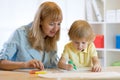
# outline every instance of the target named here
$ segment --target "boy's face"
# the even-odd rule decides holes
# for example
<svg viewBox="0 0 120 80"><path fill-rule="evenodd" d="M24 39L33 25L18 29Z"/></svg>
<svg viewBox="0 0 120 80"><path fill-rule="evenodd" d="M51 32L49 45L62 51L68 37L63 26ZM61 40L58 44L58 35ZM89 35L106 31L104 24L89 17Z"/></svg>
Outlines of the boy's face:
<svg viewBox="0 0 120 80"><path fill-rule="evenodd" d="M72 41L75 48L80 51L85 51L83 50L87 47L88 41L87 43L85 39L81 39L83 40L74 40Z"/></svg>

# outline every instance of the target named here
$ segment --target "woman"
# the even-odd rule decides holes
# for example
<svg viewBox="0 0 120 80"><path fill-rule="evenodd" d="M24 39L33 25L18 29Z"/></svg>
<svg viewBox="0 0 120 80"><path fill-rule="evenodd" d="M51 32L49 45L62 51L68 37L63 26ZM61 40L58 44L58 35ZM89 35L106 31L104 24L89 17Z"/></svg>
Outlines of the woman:
<svg viewBox="0 0 120 80"><path fill-rule="evenodd" d="M42 70L45 68L52 68L56 67L58 61L57 52L57 45L56 45L58 40L59 40L60 29L60 25L62 21L62 12L60 8L56 3L52 2L45 2L41 4L40 7L39 7L33 22L31 24L27 25L21 27L16 30L11 38L5 43L3 48L0 53L0 69L11 70L22 68L37 68L41 70Z"/></svg>

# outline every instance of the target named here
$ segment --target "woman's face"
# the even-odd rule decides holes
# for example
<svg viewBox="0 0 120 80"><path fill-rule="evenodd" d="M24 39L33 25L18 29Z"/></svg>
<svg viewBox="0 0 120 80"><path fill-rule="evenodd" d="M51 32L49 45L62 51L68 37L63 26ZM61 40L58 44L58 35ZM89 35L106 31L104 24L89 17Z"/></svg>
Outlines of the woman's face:
<svg viewBox="0 0 120 80"><path fill-rule="evenodd" d="M51 21L48 19L49 20L44 20L41 24L44 36L44 37L49 36L50 37L54 37L56 33L60 28L61 24L61 21Z"/></svg>
<svg viewBox="0 0 120 80"><path fill-rule="evenodd" d="M88 41L87 43L85 39L81 39L83 40L74 40L72 41L74 46L77 50L82 51L87 47Z"/></svg>

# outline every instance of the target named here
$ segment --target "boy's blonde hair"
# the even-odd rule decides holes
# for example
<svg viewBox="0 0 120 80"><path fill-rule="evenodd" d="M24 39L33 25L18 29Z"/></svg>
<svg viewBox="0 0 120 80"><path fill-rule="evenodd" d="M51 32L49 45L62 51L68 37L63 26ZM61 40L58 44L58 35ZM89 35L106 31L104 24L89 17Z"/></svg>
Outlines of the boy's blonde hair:
<svg viewBox="0 0 120 80"><path fill-rule="evenodd" d="M70 40L80 40L84 38L87 42L90 42L94 40L95 36L95 35L90 25L87 21L81 20L76 20L71 26L69 32L68 33Z"/></svg>
<svg viewBox="0 0 120 80"><path fill-rule="evenodd" d="M62 21L62 12L60 8L57 4L53 2L48 1L43 3L42 3L38 9L38 10L34 19L31 30L30 29L28 39L32 47L40 51L42 50L43 52L43 50L47 51L47 52L56 50L57 48L57 41L59 40L60 30L57 31L55 36L53 37L48 37L48 36L44 38L43 36L43 32L41 26L41 22L45 20L49 20L48 19L51 21Z"/></svg>

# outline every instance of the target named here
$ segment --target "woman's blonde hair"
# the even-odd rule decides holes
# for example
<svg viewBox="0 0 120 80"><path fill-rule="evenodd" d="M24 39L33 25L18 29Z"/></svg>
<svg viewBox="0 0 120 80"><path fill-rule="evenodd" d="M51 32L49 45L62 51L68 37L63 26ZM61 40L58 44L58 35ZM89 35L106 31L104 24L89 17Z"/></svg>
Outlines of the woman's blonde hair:
<svg viewBox="0 0 120 80"><path fill-rule="evenodd" d="M87 21L81 20L76 20L71 26L69 32L68 33L70 40L80 40L84 38L87 42L90 42L94 40L95 36L95 35L90 25Z"/></svg>
<svg viewBox="0 0 120 80"><path fill-rule="evenodd" d="M28 39L32 47L40 51L43 50L47 51L47 52L56 50L57 48L57 41L59 40L60 30L58 30L58 31L54 37L48 37L48 36L44 38L43 36L43 32L41 26L41 22L47 19L50 19L52 21L60 21L58 20L62 21L62 12L60 8L56 3L47 1L47 2L42 3L39 8L34 19L31 29L30 28Z"/></svg>

